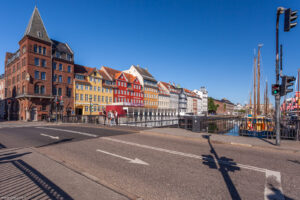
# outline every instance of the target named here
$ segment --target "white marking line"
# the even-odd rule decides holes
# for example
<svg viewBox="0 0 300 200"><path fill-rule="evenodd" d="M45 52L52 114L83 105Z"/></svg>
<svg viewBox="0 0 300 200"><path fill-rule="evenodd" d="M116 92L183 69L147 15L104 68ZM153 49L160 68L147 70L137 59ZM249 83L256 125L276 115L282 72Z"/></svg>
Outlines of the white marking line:
<svg viewBox="0 0 300 200"><path fill-rule="evenodd" d="M122 156L115 154L105 151L98 149L95 151L99 152L109 155L123 159L129 161L130 163L139 164L145 165L149 165L149 164L137 158L133 159L132 159Z"/></svg>
<svg viewBox="0 0 300 200"><path fill-rule="evenodd" d="M58 140L60 138L57 136L53 136L41 133L40 135L44 136L49 137L52 139L54 139Z"/></svg>
<svg viewBox="0 0 300 200"><path fill-rule="evenodd" d="M271 195L276 195L274 191L270 190L268 187L268 178L271 176L275 176L277 181L279 185L278 187L282 195L283 193L283 189L282 191L281 183L280 172L270 170L262 168L246 165L219 160L206 158L202 156L198 156L198 155L180 152L161 148L149 146L131 142L124 141L116 139L105 137L104 137L100 139L102 139L119 143L135 146L147 149L155 150L157 151L169 153L171 154L183 156L196 159L213 161L217 164L231 165L246 169L264 173L266 174L265 193L264 191L265 200L269 200L268 196Z"/></svg>
<svg viewBox="0 0 300 200"><path fill-rule="evenodd" d="M92 137L97 137L97 135L86 133L77 131L62 129L53 128L45 127L34 127L36 128L45 129L54 130L68 132L78 134L87 136Z"/></svg>
<svg viewBox="0 0 300 200"><path fill-rule="evenodd" d="M264 198L265 200L274 199L279 200L283 200L285 199L283 195L283 190L281 184L281 176L280 172L273 171L267 170L266 171L266 180L264 194ZM279 185L274 191L274 188L272 189L268 182L269 179L273 179L271 178L275 178L276 182L280 184ZM275 187L274 185L273 187ZM278 191L275 191L276 190Z"/></svg>

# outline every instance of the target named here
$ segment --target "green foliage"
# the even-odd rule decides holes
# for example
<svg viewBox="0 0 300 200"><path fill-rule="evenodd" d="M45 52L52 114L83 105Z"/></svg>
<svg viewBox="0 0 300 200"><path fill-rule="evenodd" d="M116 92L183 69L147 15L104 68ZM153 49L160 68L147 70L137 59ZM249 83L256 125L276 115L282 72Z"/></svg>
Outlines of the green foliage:
<svg viewBox="0 0 300 200"><path fill-rule="evenodd" d="M217 108L220 106L215 104L213 99L210 97L208 99L208 112L211 113L216 113L217 109Z"/></svg>

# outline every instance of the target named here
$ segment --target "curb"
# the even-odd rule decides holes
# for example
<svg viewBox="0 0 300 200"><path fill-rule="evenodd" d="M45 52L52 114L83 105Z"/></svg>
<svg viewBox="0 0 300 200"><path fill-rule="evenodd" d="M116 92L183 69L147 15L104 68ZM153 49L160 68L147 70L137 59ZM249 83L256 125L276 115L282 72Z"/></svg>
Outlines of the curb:
<svg viewBox="0 0 300 200"><path fill-rule="evenodd" d="M259 148L276 150L281 151L286 151L294 153L296 153L300 152L300 150L293 149L281 148L269 146L268 147L264 146L255 145L242 143L230 142L222 141L211 139L211 143L218 144L224 144L238 146L249 148ZM154 135L162 137L166 137L167 136L173 138L180 139L184 139L193 141L197 141L204 142L208 140L204 139L195 137L184 136L180 135L175 135L164 133L153 132L147 131L140 131L139 134L145 134Z"/></svg>

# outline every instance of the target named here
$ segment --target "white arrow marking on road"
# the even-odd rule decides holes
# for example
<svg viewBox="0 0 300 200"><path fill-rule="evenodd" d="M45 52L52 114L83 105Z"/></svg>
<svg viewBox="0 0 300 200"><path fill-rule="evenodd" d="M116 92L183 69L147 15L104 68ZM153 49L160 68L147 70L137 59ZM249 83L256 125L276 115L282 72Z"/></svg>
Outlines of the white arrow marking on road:
<svg viewBox="0 0 300 200"><path fill-rule="evenodd" d="M115 154L105 151L97 149L97 151L105 154L113 156L129 161L131 163L145 165L149 165L149 164L137 158L133 159L132 159L125 157Z"/></svg>
<svg viewBox="0 0 300 200"><path fill-rule="evenodd" d="M52 139L54 139L58 140L60 138L57 136L53 136L41 133L40 135L44 136L49 137Z"/></svg>

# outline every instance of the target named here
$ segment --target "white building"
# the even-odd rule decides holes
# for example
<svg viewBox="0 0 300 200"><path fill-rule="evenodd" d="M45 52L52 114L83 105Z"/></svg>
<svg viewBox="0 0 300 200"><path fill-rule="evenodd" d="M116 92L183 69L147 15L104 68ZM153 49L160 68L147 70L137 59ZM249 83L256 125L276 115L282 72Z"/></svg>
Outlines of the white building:
<svg viewBox="0 0 300 200"><path fill-rule="evenodd" d="M170 107L170 93L168 89L162 86L164 85L160 82L158 84L158 92L159 90L158 99L158 108L161 109L169 109Z"/></svg>
<svg viewBox="0 0 300 200"><path fill-rule="evenodd" d="M169 95L169 109L175 110L177 116L179 113L178 114L179 104L179 94L180 92L178 88L177 88L173 85L172 84L160 81L158 84L158 86L165 90L167 90Z"/></svg>
<svg viewBox="0 0 300 200"><path fill-rule="evenodd" d="M208 110L208 93L205 87L202 86L199 90L194 90L195 93L200 96L201 100L201 114L207 114Z"/></svg>

